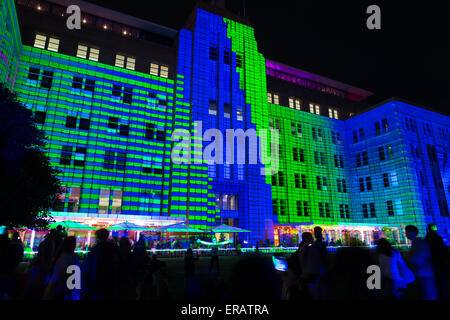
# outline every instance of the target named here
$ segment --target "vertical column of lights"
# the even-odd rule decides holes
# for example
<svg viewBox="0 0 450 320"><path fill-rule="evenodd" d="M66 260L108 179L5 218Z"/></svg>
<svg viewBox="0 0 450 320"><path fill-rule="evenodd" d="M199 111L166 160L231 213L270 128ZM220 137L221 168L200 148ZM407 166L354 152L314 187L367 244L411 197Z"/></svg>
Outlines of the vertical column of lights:
<svg viewBox="0 0 450 320"><path fill-rule="evenodd" d="M157 129L164 130L170 135L172 128L172 114L174 86L174 81L64 55L36 48L24 46L24 54L21 63L16 90L25 104L35 110L45 108L47 112L46 121L42 127L47 133L49 147L48 152L52 164L62 170L61 179L63 185L70 187L81 187L80 213L98 213L100 189L123 191L121 214L126 215L167 215L169 206L168 180L170 176L170 150L169 137L162 141L152 141L145 139L144 134L147 122L152 123ZM79 167L59 164L63 145L70 145L74 147L86 147L85 166ZM27 78L30 67L54 71L51 90L41 89L38 81L32 81ZM65 121L69 112L77 112L77 123L81 115L90 119L90 127L88 131L66 128ZM107 150L126 154L126 163L124 168L117 170L117 157L114 164L116 169L104 169L104 158ZM74 76L96 80L94 93L89 93L83 88L74 90L72 84ZM113 85L117 85L133 89L131 104L124 104L123 95L118 99L112 96ZM161 174L145 175L142 170L144 156L159 160L155 162L161 169ZM119 129L108 129L109 116L118 118L120 124L129 124L130 128L128 137L119 135ZM143 194L149 192L154 195L148 205L147 195ZM151 92L154 98L148 97Z"/></svg>
<svg viewBox="0 0 450 320"><path fill-rule="evenodd" d="M174 114L174 128L185 130L190 133L192 143L190 147L191 153L191 164L172 164L173 168L172 172L171 187L172 202L171 215L185 217L188 219L189 225L201 229L205 229L214 225L216 216L215 207L212 202L215 196L211 192L212 188L208 179L206 164L201 160L202 144L202 132L195 126L194 107L198 102L193 100L192 96L193 86L195 82L194 71L192 67L192 62L194 58L192 53L193 39L193 34L187 30L181 30L180 34L178 64L177 73L177 97L176 106Z"/></svg>
<svg viewBox="0 0 450 320"><path fill-rule="evenodd" d="M17 20L15 5L13 0L5 0L0 2L0 81L6 84L7 88L12 89L14 88L15 79L22 48L19 26Z"/></svg>
<svg viewBox="0 0 450 320"><path fill-rule="evenodd" d="M231 41L232 54L234 63L236 63L236 54L241 55L242 67L236 67L239 77L239 88L245 91L245 99L242 106L244 109L248 128L254 127L258 132L262 129L268 129L268 119L269 107L267 99L267 89L265 67L265 60L262 54L258 52L254 31L251 27L236 22L226 18L223 18L227 28L227 36ZM239 219L245 221L241 226L250 228L254 232L250 235L250 239L263 239L267 238L273 240L273 217L272 212L271 175L262 176L260 170L264 165L247 165L248 175L248 192L244 212L240 213ZM270 155L270 143L267 143L267 148ZM248 151L257 153L257 149ZM270 134L266 137L270 140Z"/></svg>

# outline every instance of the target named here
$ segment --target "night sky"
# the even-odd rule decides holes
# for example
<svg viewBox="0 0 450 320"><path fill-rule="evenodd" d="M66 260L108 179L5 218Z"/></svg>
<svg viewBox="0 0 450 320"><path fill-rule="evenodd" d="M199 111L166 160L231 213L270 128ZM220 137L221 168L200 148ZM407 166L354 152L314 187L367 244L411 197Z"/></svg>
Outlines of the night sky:
<svg viewBox="0 0 450 320"><path fill-rule="evenodd" d="M246 0L246 15L255 29L256 36L260 50L266 58L270 59L365 89L376 94L365 101L371 105L396 96L450 115L448 97L450 92L448 75L450 74L450 17L441 2L392 0L388 1L338 1L300 0L290 1L280 0L267 2L252 0ZM134 1L130 0L118 2L90 0L90 2L179 30L195 4L197 0ZM381 30L367 30L366 23L368 16L366 10L371 3L381 7ZM228 0L229 9L242 11L242 0Z"/></svg>

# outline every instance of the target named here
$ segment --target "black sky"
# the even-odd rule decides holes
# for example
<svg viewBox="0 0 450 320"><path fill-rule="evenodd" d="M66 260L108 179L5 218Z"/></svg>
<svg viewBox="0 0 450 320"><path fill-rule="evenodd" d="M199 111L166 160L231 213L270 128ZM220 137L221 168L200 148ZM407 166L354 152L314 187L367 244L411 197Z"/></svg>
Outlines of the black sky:
<svg viewBox="0 0 450 320"><path fill-rule="evenodd" d="M380 1L338 1L302 0L288 1L284 0L268 1L246 0L246 14L254 27L259 48L266 58L277 61L371 91L376 95L366 100L371 105L394 96L449 114L450 72L450 18L443 1L406 1L402 0ZM90 2L177 29L181 27L197 0L134 1L130 0L117 2L90 0ZM381 30L368 30L366 26L366 8L373 3L381 8ZM229 0L228 4L231 9L242 11L242 0Z"/></svg>

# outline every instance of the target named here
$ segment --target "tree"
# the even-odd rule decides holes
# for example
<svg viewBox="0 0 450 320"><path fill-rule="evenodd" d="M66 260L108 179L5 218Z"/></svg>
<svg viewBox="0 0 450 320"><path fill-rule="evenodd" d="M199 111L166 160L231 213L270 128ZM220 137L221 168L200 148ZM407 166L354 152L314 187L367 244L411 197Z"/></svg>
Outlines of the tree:
<svg viewBox="0 0 450 320"><path fill-rule="evenodd" d="M4 84L0 82L0 224L9 227L23 227L34 228L46 225L50 219L48 213L57 201L57 194L61 192L61 187L57 175L60 171L51 167L50 161L45 153L46 144L44 140L44 132L37 129L33 120L33 114L18 99L17 95L9 91Z"/></svg>

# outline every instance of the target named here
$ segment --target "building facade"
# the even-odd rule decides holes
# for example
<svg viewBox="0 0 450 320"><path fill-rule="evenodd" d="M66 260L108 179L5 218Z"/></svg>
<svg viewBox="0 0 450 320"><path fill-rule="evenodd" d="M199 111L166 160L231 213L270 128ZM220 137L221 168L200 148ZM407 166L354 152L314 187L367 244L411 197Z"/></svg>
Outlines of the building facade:
<svg viewBox="0 0 450 320"><path fill-rule="evenodd" d="M62 171L60 177L64 190L59 208L54 208L53 217L58 220L75 219L98 227L125 221L154 226L183 222L202 230L224 223L252 230L241 239L252 242L268 239L276 243L297 241L299 233L320 224L330 239L347 241L356 237L369 245L378 237L388 235L398 243L404 243L403 226L415 223L423 234L427 223L436 223L441 234L448 239L450 228L448 199L450 192L448 156L450 117L394 99L369 109L364 103L370 92L266 59L259 50L253 29L245 19L220 9L199 2L182 30L174 30L80 1L81 30L69 30L66 26L68 0L44 1L2 0L1 78L15 91L26 106L34 112L36 125L46 132L50 162ZM208 161L205 156L212 144L216 161ZM258 139L252 141L251 132L258 132ZM268 153L270 164L259 156ZM278 158L270 148L278 145ZM231 129L236 137L226 139ZM209 135L213 128L222 134ZM239 162L240 150L245 162ZM179 148L181 152L174 155L173 150Z"/></svg>

